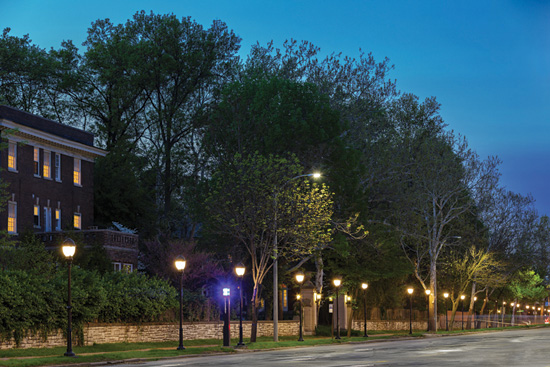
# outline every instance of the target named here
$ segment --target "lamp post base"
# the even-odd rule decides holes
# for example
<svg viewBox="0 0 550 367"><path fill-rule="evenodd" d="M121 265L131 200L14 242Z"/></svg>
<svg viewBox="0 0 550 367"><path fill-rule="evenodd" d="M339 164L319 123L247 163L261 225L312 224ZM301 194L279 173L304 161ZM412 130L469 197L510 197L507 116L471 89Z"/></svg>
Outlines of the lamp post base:
<svg viewBox="0 0 550 367"><path fill-rule="evenodd" d="M185 350L185 347L183 346L178 346L177 350Z"/></svg>
<svg viewBox="0 0 550 367"><path fill-rule="evenodd" d="M71 351L67 351L69 352L64 353L64 356L71 357L76 357L75 353Z"/></svg>

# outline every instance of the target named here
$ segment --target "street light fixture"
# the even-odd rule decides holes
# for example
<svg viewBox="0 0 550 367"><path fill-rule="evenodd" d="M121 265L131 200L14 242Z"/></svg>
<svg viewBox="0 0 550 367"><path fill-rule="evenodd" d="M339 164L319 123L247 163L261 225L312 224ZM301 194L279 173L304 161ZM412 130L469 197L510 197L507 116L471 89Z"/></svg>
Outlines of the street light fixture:
<svg viewBox="0 0 550 367"><path fill-rule="evenodd" d="M407 291L409 295L410 301L410 330L409 334L412 334L412 300L413 288L408 288Z"/></svg>
<svg viewBox="0 0 550 367"><path fill-rule="evenodd" d="M368 287L368 284L366 283L362 283L361 287L362 287L364 295L364 337L368 337L367 330L367 296L366 292Z"/></svg>
<svg viewBox="0 0 550 367"><path fill-rule="evenodd" d="M445 311L446 327L446 331L448 331L448 307L447 302L449 295L450 294L446 292L444 293L445 303Z"/></svg>
<svg viewBox="0 0 550 367"><path fill-rule="evenodd" d="M430 289L426 289L425 292L427 299L427 315L428 313L427 322L427 332L431 331L430 330L430 320L429 303L429 297L431 293L431 291Z"/></svg>
<svg viewBox="0 0 550 367"><path fill-rule="evenodd" d="M184 270L186 266L186 260L184 256L180 255L175 258L174 264L176 268L180 273L180 304L179 337L179 345L177 350L184 350L185 348L183 345L183 278Z"/></svg>
<svg viewBox="0 0 550 367"><path fill-rule="evenodd" d="M302 306L303 308L301 296L302 290L302 284L305 278L305 277L304 273L300 271L300 272L296 273L295 277L297 282L299 283L299 293L298 297L299 303L299 313L300 311L299 318L300 322L299 326L300 328L299 333L299 337L298 341L304 341L303 336L303 324L302 313L303 315Z"/></svg>
<svg viewBox="0 0 550 367"><path fill-rule="evenodd" d="M464 330L464 303L465 295L461 295L460 297L462 304L462 313L461 318L462 326L462 330Z"/></svg>
<svg viewBox="0 0 550 367"><path fill-rule="evenodd" d="M239 347L245 346L245 343L243 341L243 336L242 315L242 306L243 302L242 293L242 280L246 269L242 263L239 263L235 268L235 272L239 278L240 279L239 284L239 293L240 297L239 310L239 341L237 345Z"/></svg>
<svg viewBox="0 0 550 367"><path fill-rule="evenodd" d="M64 354L64 356L75 357L75 354L72 350L72 314L71 291L71 269L73 257L76 250L76 246L73 240L67 237L62 244L62 251L68 262L68 292L67 309L68 315L67 338L67 350Z"/></svg>
<svg viewBox="0 0 550 367"><path fill-rule="evenodd" d="M333 283L336 289L336 324L337 334L335 338L336 339L341 339L340 337L339 318L339 305L338 307L339 301L339 293L338 295L340 284L341 286L341 278L335 278L334 280L333 278Z"/></svg>
<svg viewBox="0 0 550 367"><path fill-rule="evenodd" d="M274 207L273 205L274 214L273 227L274 231L273 238L273 341L278 342L278 316L279 311L278 276L278 247L277 224L277 200L279 192L286 184L296 179L304 177L312 177L316 179L321 177L321 173L316 172L309 174L299 175L292 178L283 183L279 188L274 190L273 195L273 199Z"/></svg>

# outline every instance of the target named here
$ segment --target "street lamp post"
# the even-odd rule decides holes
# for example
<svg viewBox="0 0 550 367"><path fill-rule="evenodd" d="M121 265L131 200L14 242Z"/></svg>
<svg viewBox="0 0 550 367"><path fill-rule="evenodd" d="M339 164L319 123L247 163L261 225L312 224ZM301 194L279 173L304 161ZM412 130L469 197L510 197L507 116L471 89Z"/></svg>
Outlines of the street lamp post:
<svg viewBox="0 0 550 367"><path fill-rule="evenodd" d="M176 268L180 273L180 297L179 304L180 302L179 333L179 345L177 350L184 350L185 348L183 345L183 277L184 271L186 264L186 260L183 255L179 255L175 260L174 264Z"/></svg>
<svg viewBox="0 0 550 367"><path fill-rule="evenodd" d="M431 331L430 330L430 320L429 303L429 297L431 293L431 291L430 289L426 289L425 292L427 299L427 315L428 313L427 322L427 332Z"/></svg>
<svg viewBox="0 0 550 367"><path fill-rule="evenodd" d="M368 284L366 283L362 283L362 285L361 285L364 292L364 336L365 338L368 337L367 330L367 295L366 290L367 292Z"/></svg>
<svg viewBox="0 0 550 367"><path fill-rule="evenodd" d="M242 293L242 280L245 273L245 269L244 264L240 263L235 267L235 271L240 280L239 285L239 294L240 298L239 309L239 341L237 345L239 347L245 346L243 339L242 313L242 306L243 302Z"/></svg>
<svg viewBox="0 0 550 367"><path fill-rule="evenodd" d="M303 315L302 308L302 294L301 296L302 290L302 284L304 280L305 276L303 272L299 271L295 276L296 280L299 284L299 298L298 296L299 302L299 329L300 327L299 333L299 337L298 341L304 341L303 336L303 324L302 313Z"/></svg>
<svg viewBox="0 0 550 367"><path fill-rule="evenodd" d="M62 251L64 255L68 261L68 292L67 309L68 315L67 338L67 350L64 354L64 356L75 357L75 354L72 350L72 314L71 291L71 269L73 257L76 250L76 246L73 240L67 237L62 244Z"/></svg>
<svg viewBox="0 0 550 367"><path fill-rule="evenodd" d="M340 337L339 318L339 293L338 295L339 288L341 284L341 280L340 278L336 278L332 281L336 289L336 301L335 299L336 307L336 335L335 339L341 339Z"/></svg>
<svg viewBox="0 0 550 367"><path fill-rule="evenodd" d="M461 320L462 326L462 330L464 330L464 303L465 295L461 295L460 297L462 305L462 311Z"/></svg>
<svg viewBox="0 0 550 367"><path fill-rule="evenodd" d="M409 295L410 311L410 330L409 334L412 334L412 300L413 288L408 288L407 291Z"/></svg>
<svg viewBox="0 0 550 367"><path fill-rule="evenodd" d="M274 219L273 226L274 230L273 239L273 340L278 343L278 317L279 310L278 283L278 247L277 224L277 201L279 190L283 188L287 183L296 179L304 177L310 177L317 178L321 177L321 173L315 173L311 174L300 175L292 178L283 183L278 190L274 190L273 194L274 212Z"/></svg>
<svg viewBox="0 0 550 367"><path fill-rule="evenodd" d="M446 292L444 293L445 303L445 311L446 327L446 331L448 331L449 330L448 325L448 307L447 302L449 295L450 294Z"/></svg>
<svg viewBox="0 0 550 367"><path fill-rule="evenodd" d="M501 325L502 323L502 327L504 327L505 316L506 306L506 301L503 301L501 317L502 317L501 321L502 319Z"/></svg>

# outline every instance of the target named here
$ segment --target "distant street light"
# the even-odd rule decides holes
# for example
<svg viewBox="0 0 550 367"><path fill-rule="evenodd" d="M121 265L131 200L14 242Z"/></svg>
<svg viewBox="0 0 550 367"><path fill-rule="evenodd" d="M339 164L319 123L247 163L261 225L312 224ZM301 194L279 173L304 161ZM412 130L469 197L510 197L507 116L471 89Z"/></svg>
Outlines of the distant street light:
<svg viewBox="0 0 550 367"><path fill-rule="evenodd" d="M299 283L299 293L298 297L299 303L299 313L300 311L299 318L299 323L300 321L299 328L300 328L299 333L299 337L298 341L304 341L303 336L303 330L302 309L302 299L301 295L302 291L302 284L305 278L305 277L304 273L300 271L300 272L296 273L295 277L297 282Z"/></svg>
<svg viewBox="0 0 550 367"><path fill-rule="evenodd" d="M426 289L425 292L427 299L427 315L428 313L427 322L427 332L431 331L430 330L430 318L429 305L430 307L429 301L429 297L431 293L431 291L430 289Z"/></svg>
<svg viewBox="0 0 550 367"><path fill-rule="evenodd" d="M175 260L174 264L177 270L180 271L180 309L179 332L179 345L177 350L184 350L185 348L183 345L183 278L184 270L186 266L186 260L183 255L179 255Z"/></svg>
<svg viewBox="0 0 550 367"><path fill-rule="evenodd" d="M362 283L362 285L361 285L364 292L364 337L368 337L367 330L367 295L366 290L367 292L368 284L366 283Z"/></svg>
<svg viewBox="0 0 550 367"><path fill-rule="evenodd" d="M339 305L338 307L339 301L339 293L338 295L339 288L341 284L341 279L339 278L334 278L333 283L336 289L336 302L335 300L336 306L336 324L337 334L335 338L336 339L341 339L340 337L339 318Z"/></svg>
<svg viewBox="0 0 550 367"><path fill-rule="evenodd" d="M240 280L239 287L240 302L239 305L239 341L237 345L239 347L241 347L245 345L243 341L243 336L242 315L242 306L243 302L242 293L242 280L246 269L242 263L240 263L235 267L235 271Z"/></svg>
<svg viewBox="0 0 550 367"><path fill-rule="evenodd" d="M279 192L286 184L296 179L304 177L312 177L316 179L321 177L321 173L311 173L313 174L308 174L296 176L290 179L285 182L277 189L273 193L274 213L273 230L274 228L273 241L273 340L278 343L278 319L279 307L278 282L278 247L277 224L277 200Z"/></svg>
<svg viewBox="0 0 550 367"><path fill-rule="evenodd" d="M410 330L409 334L412 334L412 300L413 288L408 288L407 291L409 295L410 300Z"/></svg>
<svg viewBox="0 0 550 367"><path fill-rule="evenodd" d="M64 356L75 357L75 354L72 350L72 314L71 291L71 269L73 257L76 250L76 246L73 240L67 237L62 244L62 251L64 255L68 261L68 293L67 308L68 316L67 339L67 350Z"/></svg>
<svg viewBox="0 0 550 367"><path fill-rule="evenodd" d="M462 313L461 318L462 326L462 330L464 330L464 303L465 295L461 295L460 297L462 304Z"/></svg>
<svg viewBox="0 0 550 367"><path fill-rule="evenodd" d="M449 295L450 294L446 292L444 293L445 303L445 309L446 327L446 331L448 331L448 307L447 302Z"/></svg>

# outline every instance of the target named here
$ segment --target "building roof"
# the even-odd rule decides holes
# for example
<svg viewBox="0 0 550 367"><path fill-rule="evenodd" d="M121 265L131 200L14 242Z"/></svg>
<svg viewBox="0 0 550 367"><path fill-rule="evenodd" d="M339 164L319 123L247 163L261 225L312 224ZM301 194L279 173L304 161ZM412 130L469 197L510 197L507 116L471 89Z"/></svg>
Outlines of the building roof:
<svg viewBox="0 0 550 367"><path fill-rule="evenodd" d="M81 143L82 144L93 147L94 139L94 134L66 125L32 114L4 105L0 105L0 120L3 119L11 121L15 123L35 129L66 139Z"/></svg>

